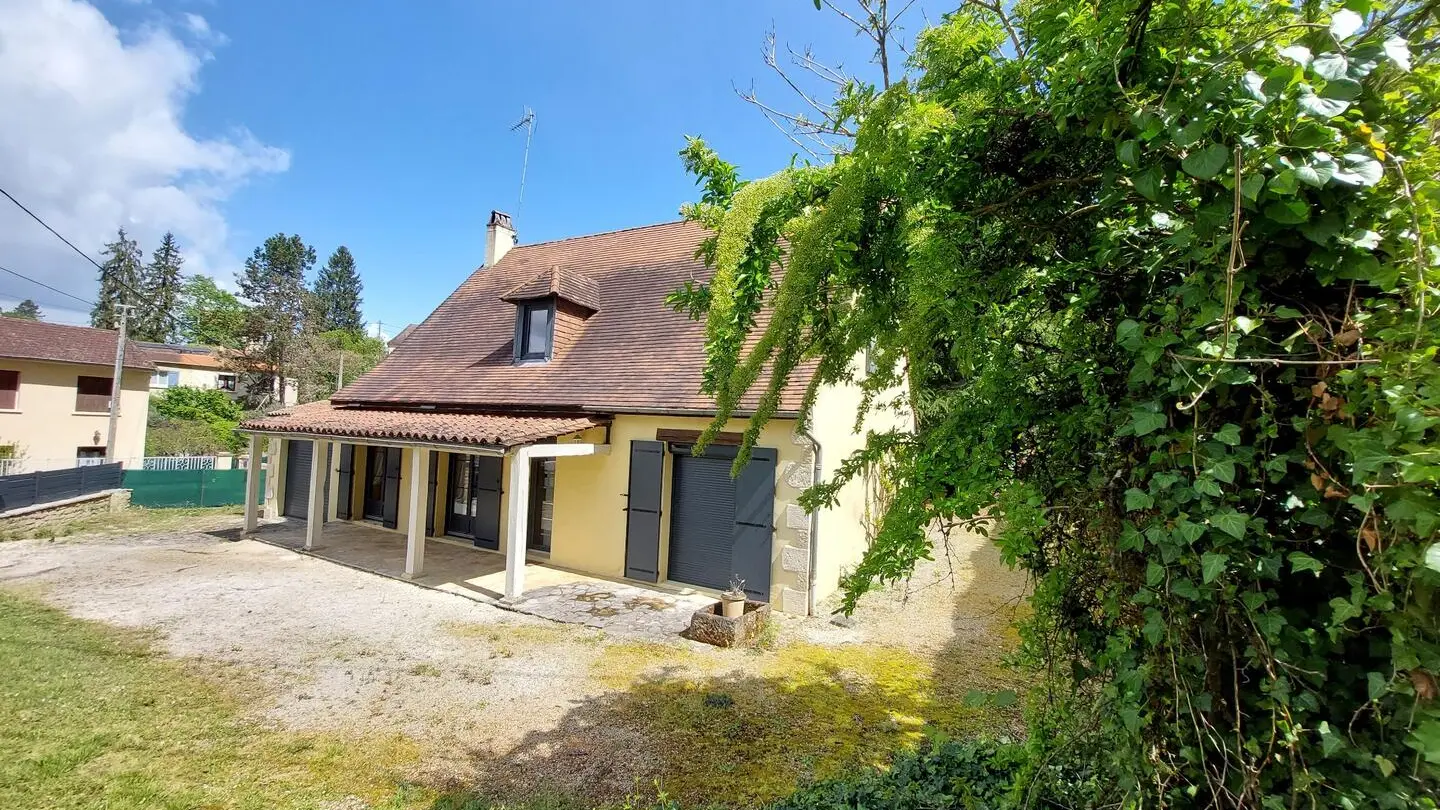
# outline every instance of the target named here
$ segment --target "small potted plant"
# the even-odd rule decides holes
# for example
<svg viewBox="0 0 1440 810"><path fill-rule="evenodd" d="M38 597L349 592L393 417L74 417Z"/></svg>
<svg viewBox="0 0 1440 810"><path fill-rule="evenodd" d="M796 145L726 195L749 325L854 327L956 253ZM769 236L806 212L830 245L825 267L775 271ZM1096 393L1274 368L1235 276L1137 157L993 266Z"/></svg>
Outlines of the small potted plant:
<svg viewBox="0 0 1440 810"><path fill-rule="evenodd" d="M744 580L732 575L728 588L721 593L722 616L731 619L740 618L744 613L745 603L747 598L744 588Z"/></svg>

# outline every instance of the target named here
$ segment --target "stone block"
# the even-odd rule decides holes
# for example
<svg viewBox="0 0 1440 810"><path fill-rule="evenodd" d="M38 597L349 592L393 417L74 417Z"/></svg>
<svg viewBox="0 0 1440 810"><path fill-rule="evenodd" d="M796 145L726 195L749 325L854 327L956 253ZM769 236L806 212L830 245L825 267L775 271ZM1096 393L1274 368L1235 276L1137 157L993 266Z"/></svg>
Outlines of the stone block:
<svg viewBox="0 0 1440 810"><path fill-rule="evenodd" d="M807 591L786 587L781 587L780 610L787 614L803 616L808 614L808 595Z"/></svg>
<svg viewBox="0 0 1440 810"><path fill-rule="evenodd" d="M808 573L809 567L809 548L784 547L782 551L782 567L785 571L802 574Z"/></svg>
<svg viewBox="0 0 1440 810"><path fill-rule="evenodd" d="M724 617L721 612L721 604L717 602L696 611L692 616L691 624L687 634L690 639L722 647L747 645L756 640L770 618L771 606L767 603L755 601L746 601L743 615L733 619Z"/></svg>
<svg viewBox="0 0 1440 810"><path fill-rule="evenodd" d="M785 508L785 522L787 527L798 530L808 530L811 524L810 516L803 508L796 504L788 504Z"/></svg>
<svg viewBox="0 0 1440 810"><path fill-rule="evenodd" d="M786 467L784 479L789 486L796 489L806 489L814 483L813 468L813 462L790 462Z"/></svg>

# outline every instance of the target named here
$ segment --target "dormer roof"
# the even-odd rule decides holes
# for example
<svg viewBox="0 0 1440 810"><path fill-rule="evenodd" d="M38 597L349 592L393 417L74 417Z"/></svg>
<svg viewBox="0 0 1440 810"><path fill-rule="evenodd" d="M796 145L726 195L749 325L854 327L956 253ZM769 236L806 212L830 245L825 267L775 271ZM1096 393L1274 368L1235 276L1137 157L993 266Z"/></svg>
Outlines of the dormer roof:
<svg viewBox="0 0 1440 810"><path fill-rule="evenodd" d="M553 297L572 302L592 312L598 312L600 308L599 286L594 280L580 272L557 265L553 265L528 280L516 286L501 296L501 300L511 303L521 303L527 301Z"/></svg>

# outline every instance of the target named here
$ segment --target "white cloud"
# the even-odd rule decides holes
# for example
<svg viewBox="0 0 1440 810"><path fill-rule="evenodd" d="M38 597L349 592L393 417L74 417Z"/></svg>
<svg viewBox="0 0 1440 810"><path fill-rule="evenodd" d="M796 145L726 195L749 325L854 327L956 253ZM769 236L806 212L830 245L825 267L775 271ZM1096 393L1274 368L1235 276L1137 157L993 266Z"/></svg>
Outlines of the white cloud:
<svg viewBox="0 0 1440 810"><path fill-rule="evenodd" d="M122 225L149 252L167 229L175 232L186 254L187 271L208 273L227 280L239 262L229 249L223 203L232 191L254 175L288 169L288 152L263 144L245 129L209 139L187 132L182 121L186 102L199 90L198 73L209 53L185 44L168 30L152 27L122 33L92 5L81 0L0 0L0 106L6 122L0 128L0 185L93 257ZM0 197L0 264L89 299L95 292L95 269L16 208ZM0 300L29 297L54 307L74 307L78 304L0 272ZM185 14L182 25L200 47L224 42L200 15Z"/></svg>

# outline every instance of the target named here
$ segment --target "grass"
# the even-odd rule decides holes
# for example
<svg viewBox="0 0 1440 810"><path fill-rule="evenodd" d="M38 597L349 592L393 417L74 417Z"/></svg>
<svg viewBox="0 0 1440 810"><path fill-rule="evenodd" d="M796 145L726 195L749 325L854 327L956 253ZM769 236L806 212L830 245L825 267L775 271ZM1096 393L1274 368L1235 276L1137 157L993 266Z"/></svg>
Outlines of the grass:
<svg viewBox="0 0 1440 810"><path fill-rule="evenodd" d="M311 808L353 795L377 807L401 809L426 806L431 796L402 784L396 775L418 757L417 745L401 736L352 738L336 734L295 734L268 729L244 718L241 707L253 685L220 682L182 662L168 659L153 650L146 635L73 619L58 611L13 594L0 594L0 718L0 807L27 808L225 810Z"/></svg>
<svg viewBox="0 0 1440 810"><path fill-rule="evenodd" d="M0 532L0 540L14 540L30 538L55 538L79 535L125 535L187 531L204 531L230 524L231 518L243 515L243 506L172 508L150 508L132 506L122 511L100 514L61 524L46 526L27 533Z"/></svg>

